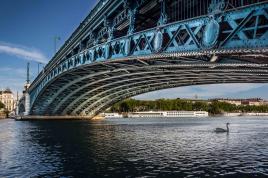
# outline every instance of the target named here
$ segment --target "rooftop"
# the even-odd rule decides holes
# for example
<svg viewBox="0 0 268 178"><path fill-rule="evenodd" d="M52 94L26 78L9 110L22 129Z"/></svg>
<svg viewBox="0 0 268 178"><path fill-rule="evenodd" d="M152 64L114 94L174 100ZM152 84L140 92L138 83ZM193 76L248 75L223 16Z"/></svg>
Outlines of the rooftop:
<svg viewBox="0 0 268 178"><path fill-rule="evenodd" d="M12 89L7 88L4 90L0 91L0 94L13 94L11 90Z"/></svg>

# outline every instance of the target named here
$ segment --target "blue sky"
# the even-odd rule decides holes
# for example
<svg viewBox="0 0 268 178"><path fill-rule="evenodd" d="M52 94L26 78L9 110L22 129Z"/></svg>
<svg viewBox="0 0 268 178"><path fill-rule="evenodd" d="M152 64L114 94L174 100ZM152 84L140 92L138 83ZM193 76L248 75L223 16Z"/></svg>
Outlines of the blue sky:
<svg viewBox="0 0 268 178"><path fill-rule="evenodd" d="M38 62L46 63L54 55L54 46L53 37L58 36L62 39L58 43L58 48L62 45L85 17L87 16L90 10L96 4L96 0L1 0L0 9L0 87L3 88L9 87L14 91L21 91L26 79L26 66L27 62L30 62L31 68L31 81L35 78L37 74ZM251 92L250 96L258 96L258 90L262 91L266 90L267 92L268 85L260 84L259 85L253 84L229 84L227 85L212 85L188 87L179 88L168 90L159 91L139 96L137 98L143 99L168 97L166 98L187 97L192 97L196 94L202 98L224 96L236 96L236 93ZM265 94L258 97L268 98Z"/></svg>
<svg viewBox="0 0 268 178"><path fill-rule="evenodd" d="M46 62L51 58L54 53L54 42L53 38L57 36L61 37L61 41L58 42L58 46L62 45L76 28L83 19L84 19L95 4L97 0L1 0L0 9L0 87L3 88L10 87L13 91L16 90L21 91L26 79L26 67L28 60L31 64L31 79L33 80L37 74L38 66L38 62Z"/></svg>

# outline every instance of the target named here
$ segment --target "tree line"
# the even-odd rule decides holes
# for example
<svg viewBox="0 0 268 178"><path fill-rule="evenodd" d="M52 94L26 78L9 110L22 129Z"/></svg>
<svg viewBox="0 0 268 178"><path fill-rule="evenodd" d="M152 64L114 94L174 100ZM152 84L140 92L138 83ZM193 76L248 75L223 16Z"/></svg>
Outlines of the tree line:
<svg viewBox="0 0 268 178"><path fill-rule="evenodd" d="M169 99L147 100L142 100L128 99L123 101L122 101L113 105L109 110L111 112L116 112L120 113L129 112L154 111L172 111L176 110L181 111L206 111L213 115L220 114L226 112L259 112L261 113L268 112L268 105L254 106L244 105L236 106L236 105L224 102L214 101L194 101L182 99Z"/></svg>

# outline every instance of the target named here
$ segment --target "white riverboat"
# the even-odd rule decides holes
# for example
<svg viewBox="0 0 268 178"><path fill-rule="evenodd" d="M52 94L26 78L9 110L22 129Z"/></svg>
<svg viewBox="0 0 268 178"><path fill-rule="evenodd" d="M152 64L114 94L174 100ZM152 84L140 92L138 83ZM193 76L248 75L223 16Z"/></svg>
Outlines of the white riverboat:
<svg viewBox="0 0 268 178"><path fill-rule="evenodd" d="M191 117L208 117L208 112L204 111L150 111L148 112L137 112L129 113L128 116L130 118L154 118L158 117L169 118L174 118Z"/></svg>
<svg viewBox="0 0 268 178"><path fill-rule="evenodd" d="M122 118L123 116L121 114L117 113L103 113L104 117L107 118Z"/></svg>

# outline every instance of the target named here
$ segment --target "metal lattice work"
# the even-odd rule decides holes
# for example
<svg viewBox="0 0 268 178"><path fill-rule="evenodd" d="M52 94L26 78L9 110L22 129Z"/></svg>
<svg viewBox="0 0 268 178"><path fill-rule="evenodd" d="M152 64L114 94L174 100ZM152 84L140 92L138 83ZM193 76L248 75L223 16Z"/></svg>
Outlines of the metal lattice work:
<svg viewBox="0 0 268 178"><path fill-rule="evenodd" d="M239 82L243 83L254 82L264 83L268 81L268 2L263 0L140 0L136 1L120 0L102 0L76 31L32 84L24 100L26 113L34 115L94 115L116 102L128 97L147 92L165 88L201 84L224 83L234 83Z"/></svg>
<svg viewBox="0 0 268 178"><path fill-rule="evenodd" d="M98 68L102 66L89 66L80 71L73 72L76 77L65 76L61 78L70 78L72 82L67 82L64 84L58 81L54 81L43 95L43 99L39 98L39 103L36 103L33 109L33 114L40 113L54 115L82 115L89 114L93 111L97 113L101 107L105 108L109 107L109 103L114 100L123 99L128 96L142 93L148 91L153 91L157 89L191 85L216 83L232 83L239 82L243 83L254 82L258 82L263 83L268 81L268 68L267 64L193 64L184 65L180 64L180 60L169 60L171 62L159 60L158 64L147 61L141 62L136 60L132 62L133 67L123 67L125 63L107 63L105 68ZM90 70L94 68L102 72L96 72L88 75L82 71ZM51 95L50 97L46 96L48 91L50 91ZM120 69L113 68L114 67L122 65ZM54 97L53 102L49 101Z"/></svg>

